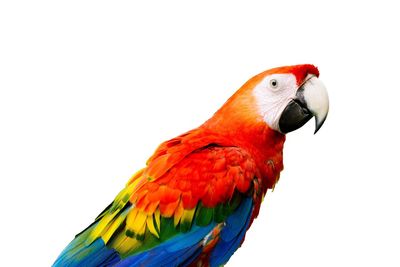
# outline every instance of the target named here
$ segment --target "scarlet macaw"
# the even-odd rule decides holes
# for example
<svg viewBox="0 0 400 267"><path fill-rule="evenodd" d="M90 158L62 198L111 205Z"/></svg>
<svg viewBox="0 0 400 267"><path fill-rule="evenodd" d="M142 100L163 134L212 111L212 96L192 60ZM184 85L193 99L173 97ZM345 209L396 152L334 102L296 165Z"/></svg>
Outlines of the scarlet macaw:
<svg viewBox="0 0 400 267"><path fill-rule="evenodd" d="M225 264L242 243L246 232L258 214L261 202L268 189L273 188L283 167L282 158L282 151L286 133L298 129L314 116L316 123L316 131L320 129L326 118L329 107L328 97L325 87L319 79L319 71L315 66L307 64L275 68L258 74L245 83L209 120L199 127L161 144L149 159L145 168L136 173L114 200L96 219L90 226L77 235L56 260L53 266L219 266Z"/></svg>

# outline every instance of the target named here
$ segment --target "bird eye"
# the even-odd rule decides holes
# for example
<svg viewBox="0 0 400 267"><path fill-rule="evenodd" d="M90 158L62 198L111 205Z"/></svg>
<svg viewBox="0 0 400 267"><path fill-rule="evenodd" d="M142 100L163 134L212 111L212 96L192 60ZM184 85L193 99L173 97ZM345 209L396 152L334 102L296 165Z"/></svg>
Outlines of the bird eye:
<svg viewBox="0 0 400 267"><path fill-rule="evenodd" d="M272 79L271 81L270 79L270 86L275 89L276 88L278 87L278 81L276 79Z"/></svg>

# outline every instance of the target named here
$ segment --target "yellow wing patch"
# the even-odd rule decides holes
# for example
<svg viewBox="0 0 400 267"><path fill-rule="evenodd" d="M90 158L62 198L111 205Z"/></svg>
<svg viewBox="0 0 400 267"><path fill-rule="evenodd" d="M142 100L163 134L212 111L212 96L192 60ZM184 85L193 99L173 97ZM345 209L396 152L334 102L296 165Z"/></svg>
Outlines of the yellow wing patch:
<svg viewBox="0 0 400 267"><path fill-rule="evenodd" d="M86 241L89 244L93 242L98 238L102 238L105 244L114 248L122 255L127 255L131 252L139 248L143 243L147 229L153 236L159 239L161 228L161 216L159 202L152 206L142 209L135 207L135 202L138 197L136 193L143 176L144 170L139 170L130 180L125 187L117 196L109 209L104 212L99 216L97 224L90 233ZM195 213L196 208L189 210L184 209L180 198L176 208L169 217L173 219L175 228L181 223L187 223L191 224ZM124 228L120 227L125 224Z"/></svg>
<svg viewBox="0 0 400 267"><path fill-rule="evenodd" d="M119 222L123 222L125 218L117 219L120 217L115 218L120 212L127 204L136 186L135 182L132 182L119 193L112 204L108 211L104 212L102 216L96 226L92 231L89 236L86 242L90 244L98 238L104 236L102 235L110 236L113 234L111 233L106 234L107 230L113 225L115 221ZM119 227L115 224L116 229ZM126 213L124 216L127 217Z"/></svg>

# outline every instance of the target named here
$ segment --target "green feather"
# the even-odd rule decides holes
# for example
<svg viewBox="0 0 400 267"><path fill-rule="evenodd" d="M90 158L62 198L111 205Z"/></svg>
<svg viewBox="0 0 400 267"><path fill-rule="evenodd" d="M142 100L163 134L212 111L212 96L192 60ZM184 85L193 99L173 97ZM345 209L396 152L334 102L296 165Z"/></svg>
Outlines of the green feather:
<svg viewBox="0 0 400 267"><path fill-rule="evenodd" d="M240 205L242 198L241 194L237 192L235 192L231 199L228 203L225 204L224 210L224 214L225 216L229 216L232 212L234 212L239 205Z"/></svg>
<svg viewBox="0 0 400 267"><path fill-rule="evenodd" d="M197 208L195 216L196 220L196 224L200 226L206 226L210 224L213 219L214 209L215 208L208 208L203 206L202 203L199 203Z"/></svg>
<svg viewBox="0 0 400 267"><path fill-rule="evenodd" d="M226 217L224 214L224 205L222 204L218 204L214 209L214 220L216 223L220 223L224 221Z"/></svg>
<svg viewBox="0 0 400 267"><path fill-rule="evenodd" d="M188 232L191 229L192 221L181 221L180 224L180 231L184 233Z"/></svg>
<svg viewBox="0 0 400 267"><path fill-rule="evenodd" d="M147 228L145 234L141 236L135 235L135 237L139 240L143 241L142 245L134 250L133 250L129 253L131 254L147 250L152 248L167 240L176 235L179 233L179 229L176 229L174 225L173 218L166 218L161 216L160 223L160 227L162 230L158 233L160 234L160 238L155 237Z"/></svg>
<svg viewBox="0 0 400 267"><path fill-rule="evenodd" d="M125 233L125 235L131 238L134 238L135 234L134 232L128 229L127 229Z"/></svg>
<svg viewBox="0 0 400 267"><path fill-rule="evenodd" d="M161 242L162 242L179 233L179 232L175 227L173 218L168 218L161 216L160 225L161 230L160 233L160 238Z"/></svg>

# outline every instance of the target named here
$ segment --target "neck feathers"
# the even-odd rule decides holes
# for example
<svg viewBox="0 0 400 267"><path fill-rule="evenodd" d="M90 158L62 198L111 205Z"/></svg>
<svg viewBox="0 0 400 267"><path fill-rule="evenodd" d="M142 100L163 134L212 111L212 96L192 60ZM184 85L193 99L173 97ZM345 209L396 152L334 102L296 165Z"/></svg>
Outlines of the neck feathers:
<svg viewBox="0 0 400 267"><path fill-rule="evenodd" d="M279 178L279 174L283 167L282 154L285 135L278 132L270 128L258 114L250 108L256 106L251 103L242 103L253 98L241 98L234 95L211 119L201 126L205 131L217 134L230 142L232 146L236 146L244 149L253 156L259 170L263 184L264 193L268 188L272 188Z"/></svg>

